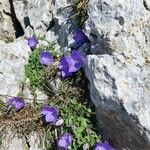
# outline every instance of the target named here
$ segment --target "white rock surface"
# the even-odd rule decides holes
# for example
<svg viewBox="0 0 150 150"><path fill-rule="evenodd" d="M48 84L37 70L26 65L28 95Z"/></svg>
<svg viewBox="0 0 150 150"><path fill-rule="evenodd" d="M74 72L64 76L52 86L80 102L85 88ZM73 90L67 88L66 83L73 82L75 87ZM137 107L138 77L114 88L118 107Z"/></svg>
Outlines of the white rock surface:
<svg viewBox="0 0 150 150"><path fill-rule="evenodd" d="M27 44L27 41L25 40L20 39L13 43L9 43L7 44L2 41L0 41L0 84L1 82L0 89L0 94L5 95L10 95L15 96L18 94L19 90L20 86L19 88L20 83L24 80L25 76L24 75L24 65L27 64L28 59L30 51L30 49Z"/></svg>
<svg viewBox="0 0 150 150"><path fill-rule="evenodd" d="M91 98L96 107L97 113L97 117L101 133L106 140L113 142L114 146L117 150L150 150L150 91L150 9L150 4L149 0L89 0L89 4L88 11L89 17L85 27L91 41L91 51L93 55L87 56L85 68L86 74L90 82L90 88ZM65 50L71 42L71 31L77 27L76 19L72 17L72 9L70 6L70 1L64 0L55 0L55 3L50 0L16 0L12 3L17 18L25 32L25 36L28 37L34 33L39 36L46 35L47 42L40 40L39 45L52 41L58 42L57 47ZM27 62L30 53L30 49L27 45L27 40L19 39L13 43L6 44L6 43L0 40L0 94L7 95L16 96L19 91L20 82L24 80L24 66ZM14 37L15 33L12 18L7 14L11 13L9 0L0 0L0 39L4 39L8 37ZM23 149L22 141L18 141L15 137L10 145L4 146L6 150ZM28 88L27 87L24 92L27 98L33 99ZM46 99L45 95L39 91L36 92L39 98ZM53 18L54 26L47 32L49 25ZM34 143L34 137L29 141ZM38 150L37 145L35 145L34 150ZM12 147L12 143L16 144L16 146Z"/></svg>
<svg viewBox="0 0 150 150"><path fill-rule="evenodd" d="M11 131L9 131L5 137L5 141L4 139L3 142L0 148L0 150L43 150L39 147L38 142L39 144L39 139L36 137L39 137L35 134L34 134L27 139L28 140L30 144L30 148L29 149L26 143L25 139L22 139L17 136L18 135L13 135Z"/></svg>
<svg viewBox="0 0 150 150"><path fill-rule="evenodd" d="M26 9L27 13L27 17L29 17L31 25L35 28L34 29L44 28L42 29L44 29L48 27L50 22L52 19L52 15L50 11L52 0L27 0L27 7Z"/></svg>
<svg viewBox="0 0 150 150"><path fill-rule="evenodd" d="M130 150L150 150L150 98L150 58L150 11L147 9L149 1L143 3L143 0L130 0L126 1L120 0L89 0L89 18L86 24L86 29L90 36L92 46L91 47L91 52L96 55L87 55L86 66L86 74L90 82L90 88L91 98L95 105L97 110L97 116L100 128L104 138L113 142L114 146L119 150L127 149Z"/></svg>
<svg viewBox="0 0 150 150"><path fill-rule="evenodd" d="M13 133L9 131L8 133L7 131L7 134L5 138L5 140L3 140L3 142L1 146L0 145L0 150L24 150L24 146L23 141L16 136L13 137L12 134Z"/></svg>
<svg viewBox="0 0 150 150"><path fill-rule="evenodd" d="M13 3L15 12L18 19L21 23L24 29L28 26L26 25L31 25L36 31L36 29L40 30L45 31L47 27L48 27L50 22L52 18L52 13L51 15L50 9L52 1L50 0L41 0L43 1L37 0L27 0L23 1L14 1Z"/></svg>
<svg viewBox="0 0 150 150"><path fill-rule="evenodd" d="M46 32L47 29L52 19L52 15L51 10L52 0L22 0L24 1L16 0L15 1L9 0L1 0L0 3L0 22L3 24L0 24L0 32L2 29L2 33L6 32L10 34L14 34L14 31L15 33L17 29L19 32L19 28L23 28L21 29L25 31L26 27L31 26L36 32L40 32L41 33ZM18 28L15 27L19 24L20 27Z"/></svg>
<svg viewBox="0 0 150 150"><path fill-rule="evenodd" d="M70 12L71 4L68 0L55 0L55 2L53 6L52 4L52 9L54 17L55 18L59 19L58 20L58 24L60 25L65 24L68 19L69 16L70 18L70 13L67 13L69 10Z"/></svg>

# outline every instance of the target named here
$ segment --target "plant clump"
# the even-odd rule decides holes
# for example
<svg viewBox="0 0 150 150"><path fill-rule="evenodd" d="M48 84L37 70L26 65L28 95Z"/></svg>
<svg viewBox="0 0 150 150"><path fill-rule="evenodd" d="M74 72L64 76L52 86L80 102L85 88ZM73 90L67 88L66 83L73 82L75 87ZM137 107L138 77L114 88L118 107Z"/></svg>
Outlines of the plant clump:
<svg viewBox="0 0 150 150"><path fill-rule="evenodd" d="M41 139L39 146L46 150L57 150L61 148L63 149L82 150L84 146L88 150L94 148L95 143L99 141L101 137L97 133L95 126L93 124L95 120L92 114L92 110L88 104L89 103L87 98L85 89L86 83L86 79L84 71L85 54L77 49L73 49L68 53L63 52L59 53L55 50L55 44L51 43L45 47L37 47L38 39L34 36L28 39L28 44L32 51L28 63L25 67L25 72L26 76L30 81L30 88L34 94L37 89L41 90L46 93L49 97L44 101L31 104L27 103L24 99L23 95L17 97L13 97L9 98L8 103L1 103L3 110L0 115L0 123L2 123L0 127L0 133L4 132L8 127L12 131L20 136L24 136L26 141L32 132L36 132ZM90 42L87 37L80 28L74 32L75 34L73 38L79 45L79 47L86 42ZM55 81L57 78L61 81L58 86L57 90L55 92L54 88L51 83ZM95 150L99 150L98 149L102 144L97 144Z"/></svg>

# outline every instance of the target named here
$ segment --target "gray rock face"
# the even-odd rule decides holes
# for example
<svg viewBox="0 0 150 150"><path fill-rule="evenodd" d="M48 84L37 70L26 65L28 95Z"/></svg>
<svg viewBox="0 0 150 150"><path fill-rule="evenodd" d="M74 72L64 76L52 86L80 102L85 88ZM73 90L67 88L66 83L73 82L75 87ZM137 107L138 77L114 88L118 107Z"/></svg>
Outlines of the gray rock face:
<svg viewBox="0 0 150 150"><path fill-rule="evenodd" d="M40 146L36 143L39 143L39 139L37 139L37 135L35 134L34 134L31 136L30 136L28 140L30 141L30 148L27 147L25 140L24 140L20 138L16 135L14 136L11 131L9 131L6 136L5 139L4 141L3 139L3 142L0 148L0 150L43 150L37 146Z"/></svg>
<svg viewBox="0 0 150 150"><path fill-rule="evenodd" d="M12 3L13 5L16 16L19 21L24 29L29 25L33 27L36 30L46 31L47 28L52 19L52 15L50 11L50 7L52 2L51 0L41 0L43 1L35 0L25 0L23 1L15 1Z"/></svg>
<svg viewBox="0 0 150 150"><path fill-rule="evenodd" d="M55 25L52 29L59 38L58 37L58 42L61 47L61 50L68 50L68 45L73 42L72 41L71 33L74 29L78 27L77 19L73 10L72 4L71 1L65 0L55 0L55 4L53 5L52 6L53 17L55 20Z"/></svg>
<svg viewBox="0 0 150 150"><path fill-rule="evenodd" d="M30 49L27 44L27 41L25 40L21 40L21 39L17 41L16 42L7 44L1 41L0 42L0 80L1 84L0 89L0 93L3 95L10 95L15 96L18 94L20 86L19 88L19 86L20 82L24 80L24 65L27 64Z"/></svg>
<svg viewBox="0 0 150 150"><path fill-rule="evenodd" d="M122 0L89 0L89 5L88 9L89 17L86 23L86 30L91 40L91 52L94 54L87 56L85 68L86 74L90 82L90 88L91 98L96 107L97 112L97 116L100 132L107 141L113 141L114 147L118 150L150 150L150 91L150 8L150 4L149 0L130 0L126 1ZM25 31L26 37L30 36L34 33L41 36L45 35L46 41L53 41L57 42L57 48L60 49L60 46L64 50L68 49L68 45L72 42L71 31L78 26L72 9L71 4L68 0L55 0L55 3L51 0L0 0L0 39L4 40L8 37L12 37L15 38L16 34L22 32L17 36L22 36ZM20 83L24 78L24 66L28 60L30 49L27 45L27 40L19 39L13 43L6 44L5 42L0 41L0 95L7 95L16 96L20 89ZM3 149L11 150L24 149L23 141L15 138L9 143L9 134L3 142ZM32 150L39 150L34 138L35 137L31 137L30 142ZM25 88L24 95L29 98L32 99L29 88ZM45 95L39 91L36 91L38 99L46 99ZM47 43L44 41L40 41L38 46ZM54 26L50 24L54 22ZM82 47L85 49L86 45Z"/></svg>
<svg viewBox="0 0 150 150"><path fill-rule="evenodd" d="M30 26L36 31L41 33L46 32L46 31L49 26L52 19L52 15L51 10L52 0L41 0L43 1L35 0L25 0L21 1L15 0L16 1L10 0L1 0L0 3L0 29L1 33L0 35L4 37L6 37L5 36L10 38L10 35L14 35L13 38L16 36L17 38L24 35L24 30L29 26ZM2 39L4 38L0 37L0 39Z"/></svg>
<svg viewBox="0 0 150 150"><path fill-rule="evenodd" d="M27 5L25 10L27 15L26 14L26 19L30 18L29 19L30 23L34 28L35 29L39 29L41 28L45 30L49 25L49 23L50 23L52 19L52 15L50 11L52 9L50 9L52 1L53 0L41 0L43 1L35 0L27 0ZM25 2L24 5L26 4ZM18 15L20 14L19 12Z"/></svg>
<svg viewBox="0 0 150 150"><path fill-rule="evenodd" d="M73 17L74 14L73 9L70 2L66 0L56 0L55 2L52 0L21 0L23 1L18 0L12 1L14 0L1 0L0 7L0 31L2 32L0 35L6 36L10 37L9 33L10 34L14 35L13 38L17 37L17 38L24 35L28 29L30 27L36 35L41 37L42 36L48 33L45 33L50 30L54 32L57 37L58 35L58 42L61 46L63 50L67 45L69 40L68 36L74 28L76 28L77 24L76 17ZM2 38L0 37L0 39L4 39Z"/></svg>
<svg viewBox="0 0 150 150"><path fill-rule="evenodd" d="M89 18L86 24L86 31L90 34L91 42L91 51L94 55L87 56L85 72L90 82L90 88L91 98L95 105L97 110L97 116L101 132L105 139L112 141L115 147L119 150L127 149L132 150L150 150L150 144L150 94L150 64L150 20L149 1L138 0L131 0L127 1L119 0L89 0Z"/></svg>

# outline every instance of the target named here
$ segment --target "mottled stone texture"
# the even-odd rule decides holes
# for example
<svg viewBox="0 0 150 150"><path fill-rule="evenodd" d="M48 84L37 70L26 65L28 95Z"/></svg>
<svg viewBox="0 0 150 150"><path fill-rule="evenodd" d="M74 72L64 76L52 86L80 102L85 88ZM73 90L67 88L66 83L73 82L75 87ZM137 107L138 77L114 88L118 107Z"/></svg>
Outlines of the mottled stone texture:
<svg viewBox="0 0 150 150"><path fill-rule="evenodd" d="M52 15L50 9L52 1L52 0L26 0L22 1L14 1L13 3L15 10L16 15L18 19L23 27L24 28L25 28L29 25L33 27L36 30L40 30L44 32L48 27L52 19Z"/></svg>
<svg viewBox="0 0 150 150"><path fill-rule="evenodd" d="M39 33L45 33L49 27L50 24L52 20L52 14L51 10L52 0L8 0L0 0L0 40L4 40L5 39L10 42L10 38L17 38L24 35L25 29L29 26L33 29Z"/></svg>
<svg viewBox="0 0 150 150"><path fill-rule="evenodd" d="M114 146L119 150L150 150L150 76L150 20L149 1L138 0L130 0L126 1L122 0L90 0L88 10L89 17L86 23L86 29L90 36L91 42L91 51L93 55L87 55L85 71L90 83L90 88L91 98L96 107L97 113L97 117L100 130L104 138L113 142Z"/></svg>
<svg viewBox="0 0 150 150"><path fill-rule="evenodd" d="M18 94L19 90L19 85L24 79L24 65L27 64L28 59L29 55L30 49L27 44L27 41L25 40L20 39L20 40L15 41L17 42L7 44L2 41L0 41L0 81L1 85L0 86L0 94L5 95L10 95L15 96Z"/></svg>
<svg viewBox="0 0 150 150"><path fill-rule="evenodd" d="M8 5L7 4L7 0L2 3L1 0L0 1L0 40L6 40L6 41L11 38L14 38L15 36L13 25L12 21L10 16L7 15L3 12L4 8L8 8L9 9Z"/></svg>

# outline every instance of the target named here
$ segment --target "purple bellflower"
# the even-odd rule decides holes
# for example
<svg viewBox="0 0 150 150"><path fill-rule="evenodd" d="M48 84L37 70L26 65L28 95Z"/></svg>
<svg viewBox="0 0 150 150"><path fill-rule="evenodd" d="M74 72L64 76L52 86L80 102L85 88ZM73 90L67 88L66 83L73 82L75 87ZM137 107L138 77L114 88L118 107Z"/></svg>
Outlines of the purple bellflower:
<svg viewBox="0 0 150 150"><path fill-rule="evenodd" d="M66 56L62 57L58 66L61 71L62 75L62 77L67 77L72 75L72 72L70 72L74 69L75 61L70 57L72 56Z"/></svg>
<svg viewBox="0 0 150 150"><path fill-rule="evenodd" d="M75 31L74 29L74 34L73 38L78 45L80 46L86 42L89 42L89 39L88 38L82 30L83 29L76 29Z"/></svg>
<svg viewBox="0 0 150 150"><path fill-rule="evenodd" d="M94 150L116 150L108 144L104 142L98 142L96 145Z"/></svg>
<svg viewBox="0 0 150 150"><path fill-rule="evenodd" d="M61 71L62 75L62 77L66 77L72 75L72 73L78 71L84 64L84 57L81 52L77 51L78 50L73 50L70 55L62 57L58 66Z"/></svg>
<svg viewBox="0 0 150 150"><path fill-rule="evenodd" d="M71 56L73 59L74 61L75 59L75 64L74 68L75 66L75 71L74 72L79 70L84 64L85 55L84 57L83 53L80 52L76 50L73 50L71 54Z"/></svg>
<svg viewBox="0 0 150 150"><path fill-rule="evenodd" d="M9 99L8 104L8 112L13 106L17 112L18 111L23 108L24 108L25 104L24 100L21 98L17 97L13 97Z"/></svg>
<svg viewBox="0 0 150 150"><path fill-rule="evenodd" d="M28 46L31 48L35 48L38 42L35 36L31 36L33 37L28 38Z"/></svg>
<svg viewBox="0 0 150 150"><path fill-rule="evenodd" d="M65 133L65 134L61 136L58 142L58 146L65 149L66 150L71 146L73 139L72 135L68 133Z"/></svg>
<svg viewBox="0 0 150 150"><path fill-rule="evenodd" d="M41 112L43 116L44 114L45 120L48 124L49 123L55 123L57 121L59 112L58 108L51 106L45 106L42 110L42 112Z"/></svg>
<svg viewBox="0 0 150 150"><path fill-rule="evenodd" d="M49 64L53 63L54 59L52 55L49 51L41 51L40 54L40 63L44 65L51 65Z"/></svg>

